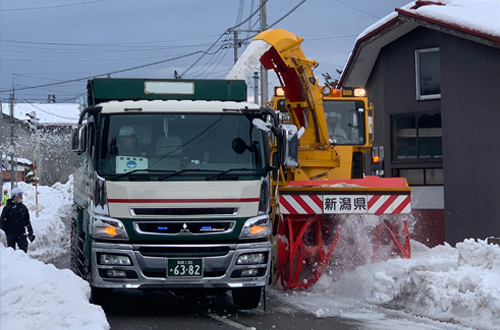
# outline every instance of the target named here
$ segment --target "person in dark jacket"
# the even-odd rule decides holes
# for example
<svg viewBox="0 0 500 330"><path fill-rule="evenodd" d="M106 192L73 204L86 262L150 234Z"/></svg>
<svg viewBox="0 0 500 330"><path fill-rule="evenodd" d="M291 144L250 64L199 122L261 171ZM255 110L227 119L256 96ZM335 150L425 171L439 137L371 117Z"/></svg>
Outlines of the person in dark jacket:
<svg viewBox="0 0 500 330"><path fill-rule="evenodd" d="M18 247L26 253L28 248L27 236L32 241L34 240L33 229L30 222L30 218L28 209L22 202L22 196L23 192L18 187L11 189L11 198L7 201L7 205L3 209L0 218L0 228L5 232L7 240L7 246L16 249L16 243ZM26 234L26 228L28 231L28 236Z"/></svg>

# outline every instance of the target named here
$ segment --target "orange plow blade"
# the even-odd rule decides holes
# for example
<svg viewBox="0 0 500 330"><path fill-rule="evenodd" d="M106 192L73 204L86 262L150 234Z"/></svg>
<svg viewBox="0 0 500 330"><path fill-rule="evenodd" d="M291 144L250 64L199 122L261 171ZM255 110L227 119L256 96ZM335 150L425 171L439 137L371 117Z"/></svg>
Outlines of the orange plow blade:
<svg viewBox="0 0 500 330"><path fill-rule="evenodd" d="M385 179L370 176L363 179L292 182L286 187L279 189L278 201L280 210L277 237L277 254L275 285L280 285L284 289L307 288L316 283L326 270L331 274L338 274L367 262L385 260L392 257L410 258L409 230L403 214L411 212L410 199L410 190L403 178L391 178Z"/></svg>

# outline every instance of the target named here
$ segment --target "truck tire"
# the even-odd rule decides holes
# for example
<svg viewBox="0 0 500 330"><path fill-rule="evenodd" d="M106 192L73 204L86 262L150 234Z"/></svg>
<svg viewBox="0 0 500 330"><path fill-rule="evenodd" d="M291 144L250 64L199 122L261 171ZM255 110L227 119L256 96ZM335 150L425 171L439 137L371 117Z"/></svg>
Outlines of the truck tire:
<svg viewBox="0 0 500 330"><path fill-rule="evenodd" d="M109 288L99 288L91 286L91 293L90 302L93 304L103 306L107 305L111 302L113 289Z"/></svg>
<svg viewBox="0 0 500 330"><path fill-rule="evenodd" d="M249 288L244 288L232 289L232 293L233 301L234 305L240 309L253 309L258 307L260 300L262 288L260 287L253 287Z"/></svg>

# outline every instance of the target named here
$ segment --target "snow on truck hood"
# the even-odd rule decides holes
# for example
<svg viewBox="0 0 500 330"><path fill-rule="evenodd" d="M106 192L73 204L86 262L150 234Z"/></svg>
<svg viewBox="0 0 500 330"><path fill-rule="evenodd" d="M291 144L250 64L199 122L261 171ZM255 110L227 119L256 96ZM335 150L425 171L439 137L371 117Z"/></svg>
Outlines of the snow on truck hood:
<svg viewBox="0 0 500 330"><path fill-rule="evenodd" d="M256 104L247 102L225 101L178 100L143 100L139 101L112 101L98 104L99 107L102 107L102 113L122 113L127 108L131 110L141 108L143 112L164 112L168 111L179 112L193 112L197 111L210 112L221 112L225 109L241 109L245 108L252 109L259 109L260 107Z"/></svg>

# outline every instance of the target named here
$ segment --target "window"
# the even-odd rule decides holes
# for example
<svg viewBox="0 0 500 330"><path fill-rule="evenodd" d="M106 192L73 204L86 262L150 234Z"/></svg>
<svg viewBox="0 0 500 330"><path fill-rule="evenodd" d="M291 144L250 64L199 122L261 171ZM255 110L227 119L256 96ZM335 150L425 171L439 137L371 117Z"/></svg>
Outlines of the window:
<svg viewBox="0 0 500 330"><path fill-rule="evenodd" d="M352 145L356 144L361 145L365 144L366 138L364 133L365 131L365 114L364 103L363 101L341 100L323 100L323 103L329 136L332 142L338 145Z"/></svg>
<svg viewBox="0 0 500 330"><path fill-rule="evenodd" d="M192 176L206 176L215 179L220 179L216 174L226 171L232 175L222 177L236 180L239 176L262 175L266 169L268 153L266 134L252 125L252 117L241 114L227 113L187 113L101 114L99 131L102 132L98 168L100 175L122 174L137 169L134 178L140 176L151 179L152 175L161 176L175 180L183 180ZM169 175L179 170L180 175ZM127 180L133 177L122 177Z"/></svg>
<svg viewBox="0 0 500 330"><path fill-rule="evenodd" d="M417 99L422 100L440 98L441 91L440 88L440 61L439 48L432 48L430 49L417 50L415 54L416 72Z"/></svg>
<svg viewBox="0 0 500 330"><path fill-rule="evenodd" d="M409 185L413 186L426 185L443 185L442 150L442 140L441 117L439 113L420 113L422 114L398 115L392 117L392 139L393 143L392 158L392 176L399 177L405 177Z"/></svg>
<svg viewBox="0 0 500 330"><path fill-rule="evenodd" d="M401 115L393 116L392 120L393 134L393 160L414 160L423 161L442 158L442 138L441 117L439 113L428 113L426 114L421 114Z"/></svg>
<svg viewBox="0 0 500 330"><path fill-rule="evenodd" d="M443 177L443 168L429 168L425 169L419 168L421 169L393 169L393 176L402 177L406 178L407 181L410 186L433 185L443 185L444 182Z"/></svg>

